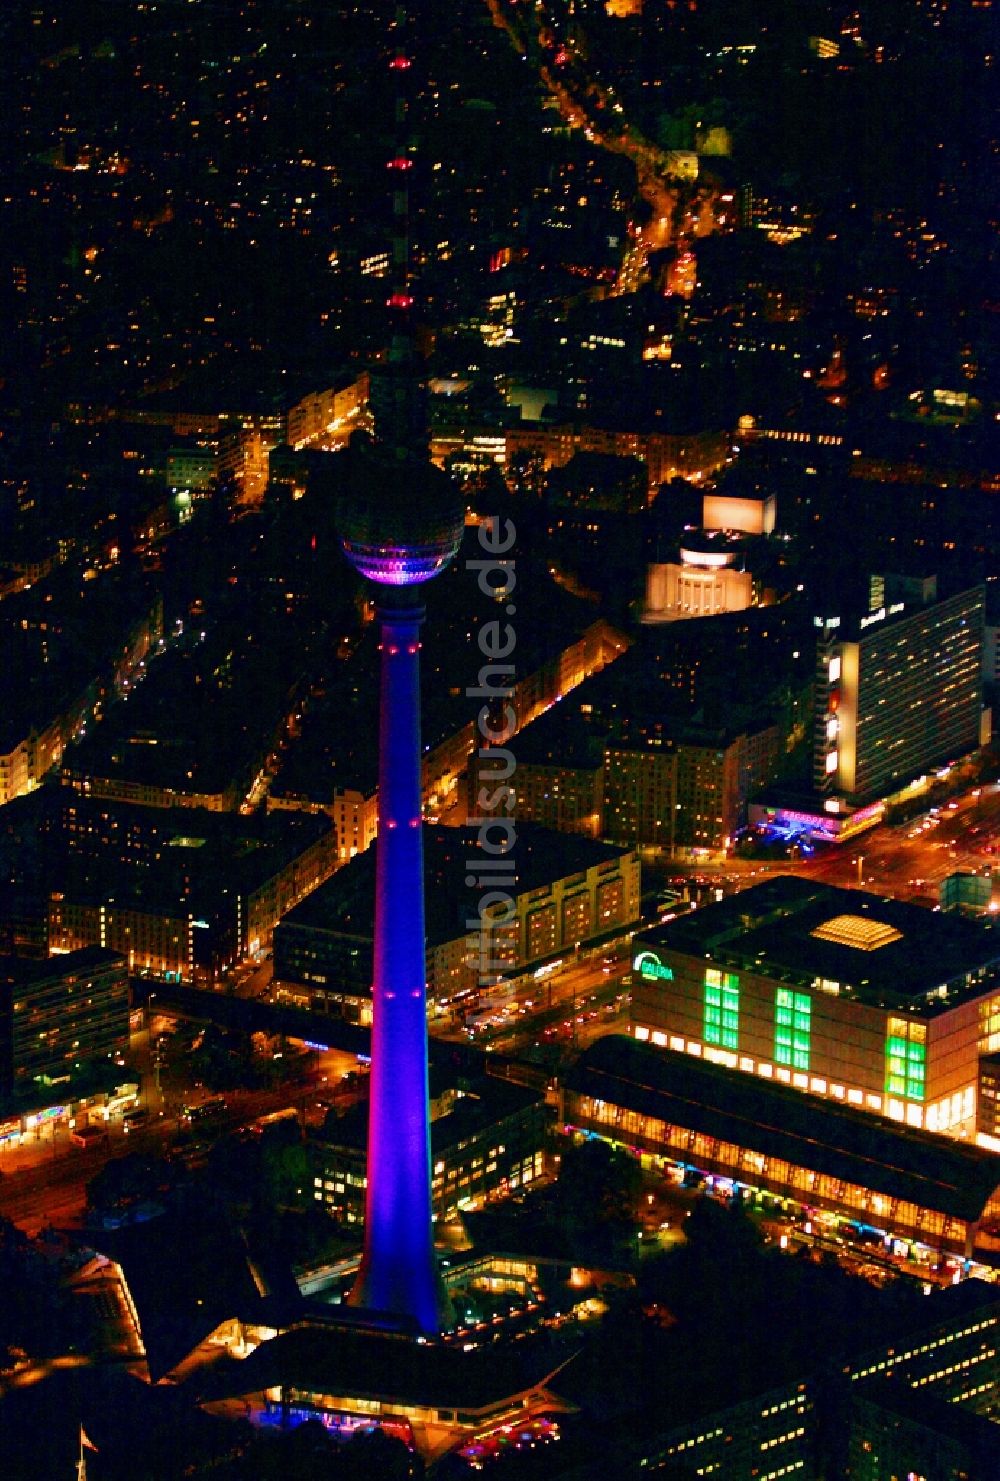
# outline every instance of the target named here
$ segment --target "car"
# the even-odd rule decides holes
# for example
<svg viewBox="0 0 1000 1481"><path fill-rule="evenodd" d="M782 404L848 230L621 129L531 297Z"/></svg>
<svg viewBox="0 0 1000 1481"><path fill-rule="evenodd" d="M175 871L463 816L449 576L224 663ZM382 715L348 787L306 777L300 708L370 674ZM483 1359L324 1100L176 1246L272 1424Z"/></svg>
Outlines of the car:
<svg viewBox="0 0 1000 1481"><path fill-rule="evenodd" d="M85 1148L101 1145L108 1141L108 1131L106 1125L88 1125L73 1127L70 1132L70 1141L75 1145Z"/></svg>
<svg viewBox="0 0 1000 1481"><path fill-rule="evenodd" d="M125 1113L123 1117L123 1130L126 1134L139 1129L149 1121L150 1115L148 1108L136 1108Z"/></svg>

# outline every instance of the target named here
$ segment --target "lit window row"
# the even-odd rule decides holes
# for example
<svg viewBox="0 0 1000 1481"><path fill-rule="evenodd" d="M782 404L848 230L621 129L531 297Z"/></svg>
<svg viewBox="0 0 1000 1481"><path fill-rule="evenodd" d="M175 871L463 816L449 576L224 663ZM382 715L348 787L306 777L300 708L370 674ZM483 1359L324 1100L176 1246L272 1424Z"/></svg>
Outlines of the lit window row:
<svg viewBox="0 0 1000 1481"><path fill-rule="evenodd" d="M807 1403L805 1396L800 1395L795 1398L782 1401L762 1410L761 1417L766 1418L784 1411L792 1407L798 1408L801 1412L806 1407Z"/></svg>
<svg viewBox="0 0 1000 1481"><path fill-rule="evenodd" d="M952 1344L976 1333L997 1325L1000 1317L992 1315L958 1331L949 1331L940 1337L932 1339L918 1347L912 1348L898 1355L890 1348L886 1358L852 1374L852 1381L864 1378L875 1373Z"/></svg>
<svg viewBox="0 0 1000 1481"><path fill-rule="evenodd" d="M789 1431L760 1443L760 1450L763 1452L773 1448L778 1445L785 1444L796 1438L802 1437L805 1433L805 1428L801 1426L795 1430Z"/></svg>

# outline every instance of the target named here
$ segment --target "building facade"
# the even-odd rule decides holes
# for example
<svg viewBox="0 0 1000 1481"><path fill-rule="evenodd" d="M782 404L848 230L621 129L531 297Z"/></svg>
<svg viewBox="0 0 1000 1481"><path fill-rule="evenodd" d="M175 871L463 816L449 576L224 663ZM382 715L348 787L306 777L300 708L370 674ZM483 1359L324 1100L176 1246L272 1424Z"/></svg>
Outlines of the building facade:
<svg viewBox="0 0 1000 1481"><path fill-rule="evenodd" d="M578 837L570 838L527 824L517 824L509 905L487 903L480 916L479 873L492 877L493 863L479 852L476 829L430 828L425 839L425 884L427 904L426 954L429 1010L432 1016L453 1014L474 1007L486 979L511 976L544 959L637 920L640 914L640 865L635 851ZM324 887L281 921L275 933L275 990L279 999L365 1023L370 1012L372 969L371 898L376 848L355 858Z"/></svg>
<svg viewBox="0 0 1000 1481"><path fill-rule="evenodd" d="M92 946L39 961L0 957L0 1093L22 1095L36 1091L40 1085L70 1078L91 1061L120 1059L128 1049L129 1031L128 981L126 960L118 953Z"/></svg>
<svg viewBox="0 0 1000 1481"><path fill-rule="evenodd" d="M81 795L66 787L56 792L43 830L51 862L46 907L49 950L64 952L95 945L122 953L131 973L184 982L216 980L226 969L269 948L276 921L331 875L337 866L336 836L327 816L278 814L255 820L235 816L148 809Z"/></svg>
<svg viewBox="0 0 1000 1481"><path fill-rule="evenodd" d="M781 749L777 726L768 725L737 733L684 726L661 734L662 726L630 742L609 743L605 751L602 835L613 841L662 850L671 856L699 856L726 851L739 828L745 823L749 796L774 776Z"/></svg>
<svg viewBox="0 0 1000 1481"><path fill-rule="evenodd" d="M65 696L59 713L36 717L19 736L8 732L0 741L0 806L33 790L61 760L67 747L94 713L97 706L111 695L121 695L128 687L129 681L162 636L163 626L162 599L158 596L151 600L145 610L130 622L115 650L106 654L101 673L82 686L75 694Z"/></svg>
<svg viewBox="0 0 1000 1481"><path fill-rule="evenodd" d="M821 795L860 805L895 792L923 773L975 750L980 743L984 609L984 591L979 586L947 598L913 607L909 601L892 601L856 618L822 616L815 619L817 633L814 751L814 786Z"/></svg>
<svg viewBox="0 0 1000 1481"><path fill-rule="evenodd" d="M964 1287L933 1298L947 1306L954 1293L956 1310L847 1362L840 1373L816 1373L668 1431L644 1452L637 1476L686 1467L685 1473L738 1481L750 1476L766 1481L792 1476L842 1475L861 1481L886 1481L892 1477L918 1477L944 1481L988 1477L995 1453L995 1430L982 1419L995 1406L1000 1385L1000 1312L988 1286L982 1286L969 1300Z"/></svg>
<svg viewBox="0 0 1000 1481"><path fill-rule="evenodd" d="M544 1095L525 1087L491 1077L483 1077L462 1090L450 1086L431 1098L432 1196L435 1216L440 1220L530 1186L544 1171L546 1124ZM310 1145L315 1200L340 1222L352 1225L363 1224L366 1181L365 1114L347 1113L327 1136L315 1138Z"/></svg>
<svg viewBox="0 0 1000 1481"><path fill-rule="evenodd" d="M749 571L736 569L731 563L713 564L683 551L680 562L656 563L648 567L643 622L648 623L666 622L693 618L715 616L728 612L744 610L753 603L753 577Z"/></svg>
<svg viewBox="0 0 1000 1481"><path fill-rule="evenodd" d="M616 1036L595 1041L566 1076L561 1120L568 1131L599 1136L635 1153L648 1167L695 1174L798 1209L799 1215L854 1232L860 1224L875 1229L888 1245L897 1240L917 1260L933 1264L947 1252L968 1260L981 1239L986 1251L993 1241L980 1227L995 1220L1000 1207L1000 1157L990 1151L872 1117L849 1105L823 1105L774 1081L736 1074L726 1066Z"/></svg>
<svg viewBox="0 0 1000 1481"><path fill-rule="evenodd" d="M790 877L777 878L635 938L631 1033L636 1040L700 1057L918 1128L974 1139L980 1132L979 1057L1000 1050L1000 938L990 925Z"/></svg>
<svg viewBox="0 0 1000 1481"><path fill-rule="evenodd" d="M564 423L552 425L540 424L511 428L506 432L505 463L521 453L538 453L546 470L564 466L578 452L588 452L623 457L637 457L646 464L650 498L661 484L677 477L706 477L724 467L730 451L730 434L720 431L702 431L683 434L618 430Z"/></svg>

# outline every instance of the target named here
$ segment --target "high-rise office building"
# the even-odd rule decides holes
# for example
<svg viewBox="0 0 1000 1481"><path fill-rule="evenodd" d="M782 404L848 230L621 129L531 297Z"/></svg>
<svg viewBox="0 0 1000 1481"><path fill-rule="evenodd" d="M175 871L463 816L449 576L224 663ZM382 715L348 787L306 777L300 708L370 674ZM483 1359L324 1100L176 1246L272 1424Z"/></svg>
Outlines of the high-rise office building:
<svg viewBox="0 0 1000 1481"><path fill-rule="evenodd" d="M926 771L975 750L980 736L984 591L978 586L937 601L931 586L915 604L886 590L886 602L862 615L816 616L817 652L815 703L814 778L817 791L830 799L840 798L848 805L859 805L892 794Z"/></svg>

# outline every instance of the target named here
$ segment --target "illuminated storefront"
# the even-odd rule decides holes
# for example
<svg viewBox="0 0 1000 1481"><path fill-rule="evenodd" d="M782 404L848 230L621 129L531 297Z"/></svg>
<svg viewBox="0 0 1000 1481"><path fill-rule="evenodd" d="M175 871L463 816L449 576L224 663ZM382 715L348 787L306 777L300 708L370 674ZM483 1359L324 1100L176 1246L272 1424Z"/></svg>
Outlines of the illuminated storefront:
<svg viewBox="0 0 1000 1481"><path fill-rule="evenodd" d="M563 1111L564 1124L629 1148L654 1165L673 1164L788 1200L800 1207L844 1216L931 1251L948 1250L968 1257L972 1251L980 1219L999 1205L1000 1157L982 1150L914 1132L840 1106L822 1105L773 1083L731 1073L724 1067L678 1053L662 1053L621 1036L594 1043L567 1077Z"/></svg>

